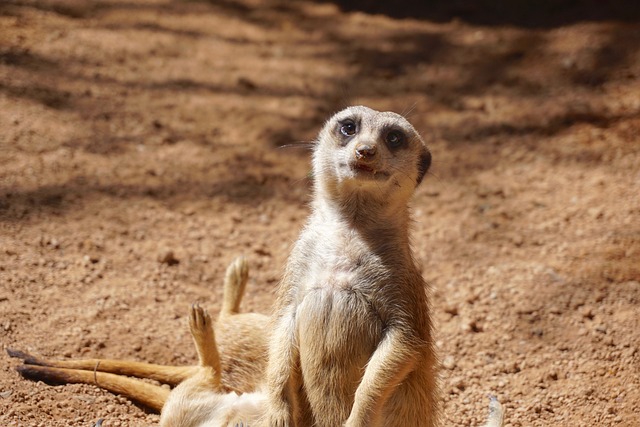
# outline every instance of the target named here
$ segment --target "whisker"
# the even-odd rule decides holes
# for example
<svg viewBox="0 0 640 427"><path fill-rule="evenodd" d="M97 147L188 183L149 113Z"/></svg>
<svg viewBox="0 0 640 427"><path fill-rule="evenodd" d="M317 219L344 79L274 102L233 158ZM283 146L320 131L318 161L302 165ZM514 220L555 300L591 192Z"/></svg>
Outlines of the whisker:
<svg viewBox="0 0 640 427"><path fill-rule="evenodd" d="M404 175L405 177L410 178L411 178L407 172L400 168L396 166L392 165L388 165L389 168L394 170Z"/></svg>
<svg viewBox="0 0 640 427"><path fill-rule="evenodd" d="M427 170L427 174L428 174L434 177L439 181L437 182L443 182L441 178L439 176L432 172L428 171Z"/></svg>
<svg viewBox="0 0 640 427"><path fill-rule="evenodd" d="M382 197L384 194L382 189L377 181L374 181L379 192Z"/></svg>
<svg viewBox="0 0 640 427"><path fill-rule="evenodd" d="M308 182L312 182L314 181L313 176L313 171L309 171L309 173L303 177L296 179L291 182L292 184L292 186L296 186L302 184L300 183Z"/></svg>
<svg viewBox="0 0 640 427"><path fill-rule="evenodd" d="M292 143L278 146L277 148L279 149L298 148L302 149L311 150L315 146L315 142L311 142L301 141L303 142Z"/></svg>
<svg viewBox="0 0 640 427"><path fill-rule="evenodd" d="M417 106L417 101L415 101L407 110L402 110L404 111L400 114L407 119L409 119Z"/></svg>

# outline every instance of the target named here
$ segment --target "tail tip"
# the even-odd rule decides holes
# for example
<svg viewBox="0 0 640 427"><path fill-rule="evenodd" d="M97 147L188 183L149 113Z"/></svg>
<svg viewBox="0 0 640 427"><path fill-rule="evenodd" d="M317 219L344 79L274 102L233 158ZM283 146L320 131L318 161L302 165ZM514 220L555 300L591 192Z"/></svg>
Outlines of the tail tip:
<svg viewBox="0 0 640 427"><path fill-rule="evenodd" d="M17 358L22 360L24 364L31 365L43 365L43 362L37 358L23 351L9 348L6 349L9 356L13 358Z"/></svg>
<svg viewBox="0 0 640 427"><path fill-rule="evenodd" d="M488 422L484 425L487 427L502 427L504 423L504 411L502 406L496 396L490 394L489 413Z"/></svg>

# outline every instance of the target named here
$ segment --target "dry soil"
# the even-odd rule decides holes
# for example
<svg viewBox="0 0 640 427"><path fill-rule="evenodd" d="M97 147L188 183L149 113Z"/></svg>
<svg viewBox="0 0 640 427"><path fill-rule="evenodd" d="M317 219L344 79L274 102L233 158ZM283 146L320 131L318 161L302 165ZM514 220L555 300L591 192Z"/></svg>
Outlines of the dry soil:
<svg viewBox="0 0 640 427"><path fill-rule="evenodd" d="M114 357L169 364L194 363L195 356L186 327L187 306L196 300L215 313L220 305L222 271L236 255L247 255L252 269L244 310L268 312L289 249L307 215L310 186L308 145L331 112L355 103L406 114L424 136L434 153L434 167L414 198L413 246L432 292L442 373L444 425L476 426L485 417L489 394L497 395L507 408L507 426L640 426L640 404L640 13L634 2L557 1L393 2L107 0L3 0L0 4L0 333L2 345L52 357ZM14 370L19 361L0 353L0 426L87 426L104 417L104 427L151 425L159 418L122 398L88 385L51 386L22 379Z"/></svg>

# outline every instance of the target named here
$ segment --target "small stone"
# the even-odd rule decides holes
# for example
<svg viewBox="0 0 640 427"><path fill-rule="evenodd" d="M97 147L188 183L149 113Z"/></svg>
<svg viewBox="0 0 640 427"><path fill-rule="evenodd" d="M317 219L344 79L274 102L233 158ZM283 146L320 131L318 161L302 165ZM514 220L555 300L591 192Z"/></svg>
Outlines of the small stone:
<svg viewBox="0 0 640 427"><path fill-rule="evenodd" d="M463 331L468 332L478 333L483 331L483 330L482 326L478 324L475 320L470 320L472 321L467 321L462 323L461 328Z"/></svg>
<svg viewBox="0 0 640 427"><path fill-rule="evenodd" d="M451 380L451 382L452 386L457 389L461 391L464 391L466 387L466 385L465 381L463 377L456 377Z"/></svg>
<svg viewBox="0 0 640 427"><path fill-rule="evenodd" d="M443 360L442 365L445 369L452 370L456 367L456 363L454 357L450 355L449 355Z"/></svg>
<svg viewBox="0 0 640 427"><path fill-rule="evenodd" d="M100 258L98 256L94 255L84 255L82 260L82 264L85 266L87 266L91 264L95 264L99 262L100 260Z"/></svg>
<svg viewBox="0 0 640 427"><path fill-rule="evenodd" d="M599 219L603 218L604 214L604 210L602 208L598 207L595 207L588 209L588 214L594 219Z"/></svg>
<svg viewBox="0 0 640 427"><path fill-rule="evenodd" d="M594 331L605 334L607 333L607 327L603 324L598 324L600 325L596 325L594 329L596 330Z"/></svg>
<svg viewBox="0 0 640 427"><path fill-rule="evenodd" d="M444 312L451 315L452 316L456 316L459 314L458 307L454 305L449 305L444 307Z"/></svg>
<svg viewBox="0 0 640 427"><path fill-rule="evenodd" d="M513 234L515 235L511 236L511 240L514 245L518 247L522 246L524 242L524 239L522 235L518 234Z"/></svg>
<svg viewBox="0 0 640 427"><path fill-rule="evenodd" d="M583 307L583 308L581 311L583 317L587 319L591 320L594 318L594 314L592 308L588 307Z"/></svg>
<svg viewBox="0 0 640 427"><path fill-rule="evenodd" d="M257 85L252 81L249 79L245 77L239 77L237 81L239 86L244 89L253 91L253 90L257 89Z"/></svg>
<svg viewBox="0 0 640 427"><path fill-rule="evenodd" d="M168 265L171 266L178 264L179 264L180 261L176 258L174 252L170 250L166 250L159 255L158 260L160 262Z"/></svg>

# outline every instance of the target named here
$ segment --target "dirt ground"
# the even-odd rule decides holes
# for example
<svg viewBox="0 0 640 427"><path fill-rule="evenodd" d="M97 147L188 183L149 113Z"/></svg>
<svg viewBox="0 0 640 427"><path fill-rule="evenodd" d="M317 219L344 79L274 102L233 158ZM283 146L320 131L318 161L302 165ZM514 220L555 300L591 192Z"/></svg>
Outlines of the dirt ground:
<svg viewBox="0 0 640 427"><path fill-rule="evenodd" d="M404 113L424 135L434 154L434 167L414 197L414 250L432 291L442 375L443 426L477 426L485 417L490 393L505 403L508 426L640 426L640 90L640 13L633 1L447 2L392 2L107 0L3 0L0 4L0 337L0 426L87 426L104 417L104 427L153 425L159 418L124 399L87 385L50 386L21 379L3 348L16 348L47 356L123 358L167 364L193 364L195 356L185 322L188 305L196 300L215 313L220 305L222 275L228 262L243 253L253 268L243 309L268 313L287 253L307 215L310 188L308 150L295 145L313 139L327 117L345 105L358 104ZM170 250L178 263L161 261Z"/></svg>

